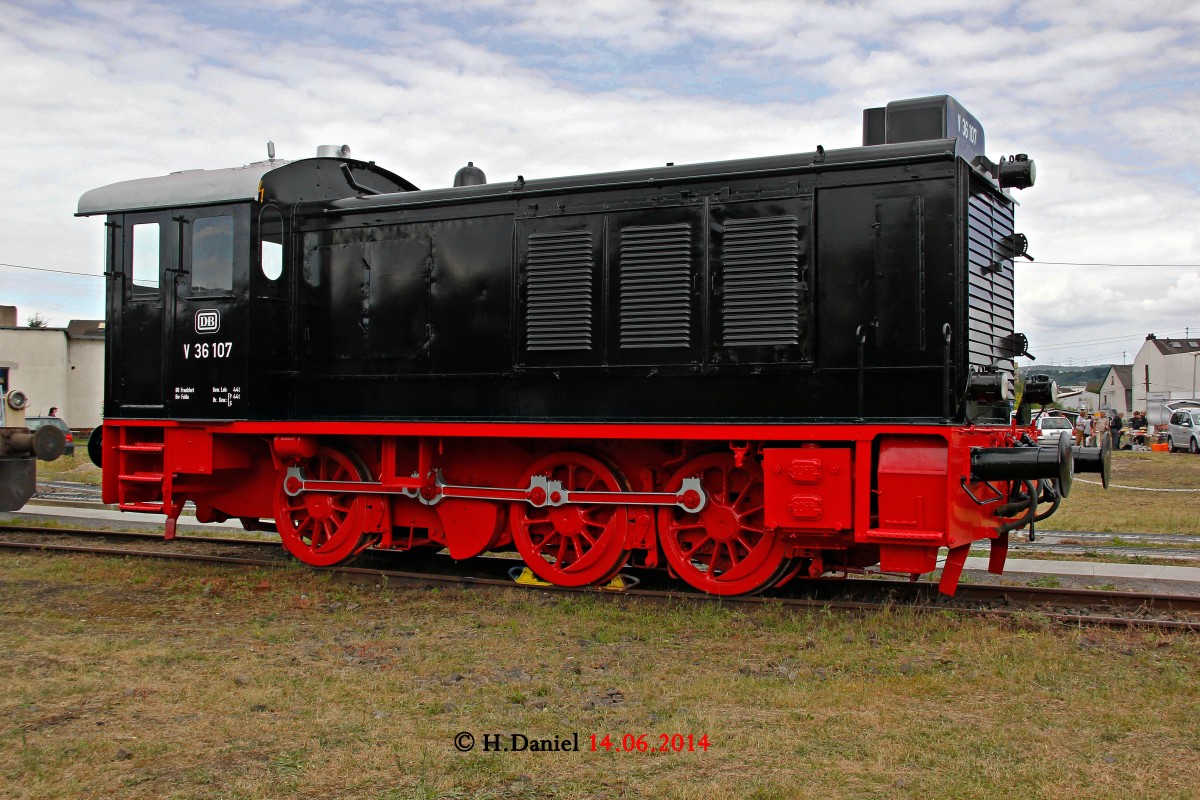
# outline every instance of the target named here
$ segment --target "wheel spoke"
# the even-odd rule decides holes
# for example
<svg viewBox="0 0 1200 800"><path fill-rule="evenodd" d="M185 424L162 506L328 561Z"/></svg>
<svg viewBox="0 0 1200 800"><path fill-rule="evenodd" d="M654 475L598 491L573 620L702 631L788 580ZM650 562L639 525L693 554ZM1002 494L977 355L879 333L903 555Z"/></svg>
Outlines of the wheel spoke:
<svg viewBox="0 0 1200 800"><path fill-rule="evenodd" d="M533 545L536 552L541 555L552 540L558 535L553 531L552 531L542 536L539 540L534 541Z"/></svg>
<svg viewBox="0 0 1200 800"><path fill-rule="evenodd" d="M690 559L704 544L713 540L707 535L705 535L692 547L684 552L684 556Z"/></svg>
<svg viewBox="0 0 1200 800"><path fill-rule="evenodd" d="M754 493L750 492L752 487L748 486L743 488L731 505L734 510L742 514L752 513L752 510L742 510L743 504L747 502L753 502L753 497Z"/></svg>
<svg viewBox="0 0 1200 800"><path fill-rule="evenodd" d="M739 513L739 518L744 518L764 510L765 504L761 503Z"/></svg>
<svg viewBox="0 0 1200 800"><path fill-rule="evenodd" d="M707 571L709 575L714 574L714 567L719 550L721 545L718 543L712 549L707 562Z"/></svg>

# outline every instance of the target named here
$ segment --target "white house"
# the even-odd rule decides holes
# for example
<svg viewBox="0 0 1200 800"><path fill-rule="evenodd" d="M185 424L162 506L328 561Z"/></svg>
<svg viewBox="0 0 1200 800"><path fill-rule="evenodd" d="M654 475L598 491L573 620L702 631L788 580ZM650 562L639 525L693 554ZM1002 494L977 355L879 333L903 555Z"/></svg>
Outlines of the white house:
<svg viewBox="0 0 1200 800"><path fill-rule="evenodd" d="M30 398L29 415L46 415L51 407L57 407L59 415L74 429L91 428L100 425L103 399L104 321L72 320L66 328L33 328L16 326L16 309L11 306L0 306L0 392L18 388Z"/></svg>
<svg viewBox="0 0 1200 800"><path fill-rule="evenodd" d="M1183 339L1158 338L1150 334L1136 356L1133 367L1133 400L1135 408L1144 409L1157 401L1197 398L1198 367L1200 367L1200 336Z"/></svg>
<svg viewBox="0 0 1200 800"><path fill-rule="evenodd" d="M1129 365L1113 365L1106 374L1099 391L1099 410L1117 410L1123 417L1127 416L1133 404L1132 378L1134 371L1134 367Z"/></svg>

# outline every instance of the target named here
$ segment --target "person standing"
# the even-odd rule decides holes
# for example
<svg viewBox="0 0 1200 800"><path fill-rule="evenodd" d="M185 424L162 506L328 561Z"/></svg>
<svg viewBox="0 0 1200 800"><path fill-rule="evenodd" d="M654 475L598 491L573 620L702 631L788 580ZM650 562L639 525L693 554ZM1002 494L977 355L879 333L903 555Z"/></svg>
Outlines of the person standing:
<svg viewBox="0 0 1200 800"><path fill-rule="evenodd" d="M1122 416L1114 409L1110 427L1112 438L1112 448L1115 450L1120 450L1121 439L1121 435L1123 424Z"/></svg>
<svg viewBox="0 0 1200 800"><path fill-rule="evenodd" d="M1095 420L1093 426L1093 440L1095 444L1100 445L1102 444L1104 437L1108 435L1109 419L1105 414L1099 414Z"/></svg>

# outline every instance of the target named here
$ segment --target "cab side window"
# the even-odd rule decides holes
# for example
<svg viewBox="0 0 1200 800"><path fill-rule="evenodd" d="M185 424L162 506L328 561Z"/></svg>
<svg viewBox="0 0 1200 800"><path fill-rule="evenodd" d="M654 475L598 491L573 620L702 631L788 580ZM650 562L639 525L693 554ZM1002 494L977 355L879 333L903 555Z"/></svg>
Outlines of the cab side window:
<svg viewBox="0 0 1200 800"><path fill-rule="evenodd" d="M132 271L131 290L133 298L157 298L159 289L161 236L159 222L136 224L132 226Z"/></svg>
<svg viewBox="0 0 1200 800"><path fill-rule="evenodd" d="M279 211L273 206L267 206L262 209L259 217L260 265L263 275L270 281L278 280L283 272L283 218Z"/></svg>
<svg viewBox="0 0 1200 800"><path fill-rule="evenodd" d="M234 220L231 215L195 218L192 225L191 272L191 287L194 292L231 292L233 287L234 241Z"/></svg>

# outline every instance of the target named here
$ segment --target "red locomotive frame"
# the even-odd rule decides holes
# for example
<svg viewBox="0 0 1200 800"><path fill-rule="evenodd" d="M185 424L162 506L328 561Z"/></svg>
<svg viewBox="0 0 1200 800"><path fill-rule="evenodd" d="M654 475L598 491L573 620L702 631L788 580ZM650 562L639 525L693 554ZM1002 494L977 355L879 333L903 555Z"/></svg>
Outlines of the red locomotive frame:
<svg viewBox="0 0 1200 800"><path fill-rule="evenodd" d="M104 500L127 510L167 512L170 536L185 499L194 501L200 521L274 518L287 549L311 565L335 565L370 547L383 549L446 548L458 560L497 549L516 549L540 578L559 585L578 586L607 582L628 563L665 567L694 587L716 594L744 594L783 584L793 577L852 572L878 562L882 571L916 575L936 569L939 548L949 548L939 588L953 594L972 542L991 538L990 571L1002 572L1009 534L998 526L992 503L1008 496L1011 487L988 488L985 481L969 482L971 448L1005 447L1020 433L1014 428L893 425L712 425L429 423L171 423L109 420L104 444Z"/></svg>

